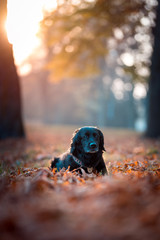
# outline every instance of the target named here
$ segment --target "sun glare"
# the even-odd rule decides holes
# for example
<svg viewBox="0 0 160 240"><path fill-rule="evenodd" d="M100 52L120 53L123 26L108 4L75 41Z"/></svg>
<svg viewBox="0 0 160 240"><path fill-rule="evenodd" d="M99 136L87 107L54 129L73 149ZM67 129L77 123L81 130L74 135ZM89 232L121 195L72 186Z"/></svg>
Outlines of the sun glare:
<svg viewBox="0 0 160 240"><path fill-rule="evenodd" d="M22 0L8 0L8 13L7 17L6 26L7 34L9 42L13 44L13 48L15 60L16 64L19 65L40 45L40 40L37 36L37 34L39 30L39 22L42 20L43 16L43 11L46 10L50 10L56 8L57 1L55 0Z"/></svg>

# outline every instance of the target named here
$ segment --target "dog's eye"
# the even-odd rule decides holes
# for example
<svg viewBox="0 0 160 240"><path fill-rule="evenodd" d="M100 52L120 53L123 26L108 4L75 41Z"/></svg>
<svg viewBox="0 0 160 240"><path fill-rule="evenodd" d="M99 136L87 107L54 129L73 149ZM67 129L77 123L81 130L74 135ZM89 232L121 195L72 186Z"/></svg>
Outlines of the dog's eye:
<svg viewBox="0 0 160 240"><path fill-rule="evenodd" d="M96 133L93 133L93 137L97 138L98 137Z"/></svg>
<svg viewBox="0 0 160 240"><path fill-rule="evenodd" d="M87 132L86 131L85 136L89 137L89 133Z"/></svg>

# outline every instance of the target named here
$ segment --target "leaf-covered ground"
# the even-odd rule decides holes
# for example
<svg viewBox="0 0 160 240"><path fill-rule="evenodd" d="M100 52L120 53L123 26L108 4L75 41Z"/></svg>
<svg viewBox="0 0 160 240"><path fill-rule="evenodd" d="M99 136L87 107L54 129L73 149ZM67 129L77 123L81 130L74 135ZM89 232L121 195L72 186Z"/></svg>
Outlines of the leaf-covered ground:
<svg viewBox="0 0 160 240"><path fill-rule="evenodd" d="M126 131L116 131L104 129L105 145L107 151L104 155L105 161L109 171L109 176L105 177L92 175L83 174L83 176L67 171L62 171L59 173L51 172L48 167L52 157L60 154L68 149L74 127L50 127L34 126L27 128L27 140L6 140L0 142L0 240L21 239L34 239L38 240L61 239L113 239L117 240L121 239L160 240L160 140L147 140L132 132Z"/></svg>

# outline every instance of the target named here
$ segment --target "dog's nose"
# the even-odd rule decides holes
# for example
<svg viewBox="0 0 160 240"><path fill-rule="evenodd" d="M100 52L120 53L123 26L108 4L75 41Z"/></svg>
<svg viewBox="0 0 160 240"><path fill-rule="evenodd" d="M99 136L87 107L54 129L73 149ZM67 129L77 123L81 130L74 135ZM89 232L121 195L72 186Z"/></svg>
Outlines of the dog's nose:
<svg viewBox="0 0 160 240"><path fill-rule="evenodd" d="M97 147L98 146L94 143L90 143L90 147L93 149Z"/></svg>

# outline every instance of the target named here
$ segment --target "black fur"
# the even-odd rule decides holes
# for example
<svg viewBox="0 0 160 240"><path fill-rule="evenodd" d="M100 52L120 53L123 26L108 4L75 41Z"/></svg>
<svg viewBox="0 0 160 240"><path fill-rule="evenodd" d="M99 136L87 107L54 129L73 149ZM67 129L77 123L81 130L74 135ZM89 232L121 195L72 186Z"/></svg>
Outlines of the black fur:
<svg viewBox="0 0 160 240"><path fill-rule="evenodd" d="M102 133L98 128L94 127L82 127L74 132L74 135L71 141L71 145L70 149L59 157L54 159L51 163L51 169L56 168L57 168L58 171L63 168L67 169L69 167L71 171L80 167L82 167L87 173L89 168L92 168L94 173L95 172L100 173L100 171L103 175L107 174L107 171L102 155L105 150L104 145L104 138Z"/></svg>

